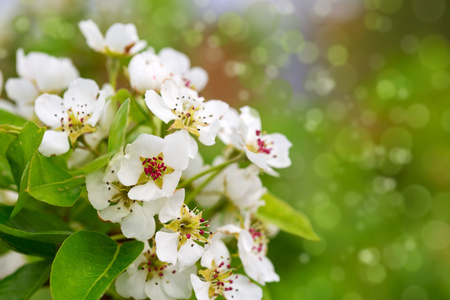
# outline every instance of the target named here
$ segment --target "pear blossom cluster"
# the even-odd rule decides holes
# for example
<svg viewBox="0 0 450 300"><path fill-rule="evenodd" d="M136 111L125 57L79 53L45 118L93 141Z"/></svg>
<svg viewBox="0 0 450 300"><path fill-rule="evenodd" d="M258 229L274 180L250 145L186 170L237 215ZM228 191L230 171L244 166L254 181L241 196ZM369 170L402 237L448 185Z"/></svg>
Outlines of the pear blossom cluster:
<svg viewBox="0 0 450 300"><path fill-rule="evenodd" d="M261 285L280 279L267 255L274 225L257 219L258 208L265 205L263 197L267 191L260 178L262 173L279 176L276 170L290 166L289 150L292 145L282 133L265 133L257 110L247 106L237 109L232 108L223 100L205 99L201 92L208 83L208 73L201 67L192 67L188 56L174 49L164 48L158 52L139 37L135 25L115 23L103 35L92 19L78 23L89 47L122 65L131 101L135 102L129 110L140 108L147 116L147 123L133 119L129 113L125 130L126 134L122 147L114 152L105 166L86 175L86 187L88 200L97 213L100 222L118 223L123 239L135 239L146 244L142 253L115 281L116 292L123 297L135 299L189 299L193 292L199 300L222 298L235 300L262 299ZM94 79L82 78L70 59L53 57L44 53L31 52L27 54L20 48L17 52L17 78L9 78L4 85L8 99L0 100L0 108L34 121L47 129L38 150L44 157L67 155L71 166L84 165L107 152L108 141L115 133L111 131L111 125L120 105L116 97L119 87L104 83L101 88ZM219 141L223 144L223 152L209 164L205 163L199 149L199 143L209 147Z"/></svg>

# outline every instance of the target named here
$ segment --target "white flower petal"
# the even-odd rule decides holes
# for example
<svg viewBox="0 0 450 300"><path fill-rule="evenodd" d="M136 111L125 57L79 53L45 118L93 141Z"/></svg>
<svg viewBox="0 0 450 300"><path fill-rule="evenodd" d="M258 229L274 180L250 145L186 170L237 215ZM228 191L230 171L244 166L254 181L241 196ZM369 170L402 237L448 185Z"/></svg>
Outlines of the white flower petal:
<svg viewBox="0 0 450 300"><path fill-rule="evenodd" d="M230 256L229 252L227 248L221 239L222 235L219 231L213 235L208 248L205 250L201 259L201 266L208 268L212 268L212 261L226 261L230 260Z"/></svg>
<svg viewBox="0 0 450 300"><path fill-rule="evenodd" d="M98 211L98 214L101 219L106 221L110 221L114 223L118 223L119 222L126 216L130 213L129 209L124 206L122 202L118 202L116 205L112 205L102 210Z"/></svg>
<svg viewBox="0 0 450 300"><path fill-rule="evenodd" d="M133 155L137 155L141 157L148 158L156 157L158 155L162 152L165 145L165 140L160 137L148 134L141 134L133 143L128 146L130 148L130 152L133 152Z"/></svg>
<svg viewBox="0 0 450 300"><path fill-rule="evenodd" d="M16 109L13 103L4 99L0 99L0 109L14 114L16 113ZM34 110L33 111L34 113Z"/></svg>
<svg viewBox="0 0 450 300"><path fill-rule="evenodd" d="M198 93L195 91L185 86L183 81L180 77L176 76L170 79L165 81L161 87L161 95L165 104L170 109L175 108L177 103L179 105L181 99L189 97L192 99L198 99Z"/></svg>
<svg viewBox="0 0 450 300"><path fill-rule="evenodd" d="M181 246L178 252L178 263L180 267L180 269L183 269L189 266L193 265L201 258L204 251L203 247L196 243L191 239L189 239L185 244Z"/></svg>
<svg viewBox="0 0 450 300"><path fill-rule="evenodd" d="M190 82L190 86L194 88L195 90L199 91L203 90L207 83L209 78L208 79L208 74L203 68L199 67L194 67L188 71L185 76Z"/></svg>
<svg viewBox="0 0 450 300"><path fill-rule="evenodd" d="M125 272L118 276L115 282L116 289L117 293L123 297L127 298L142 299L146 299L147 297L145 293L144 294L146 280L147 272L146 270L138 270L130 276L129 273Z"/></svg>
<svg viewBox="0 0 450 300"><path fill-rule="evenodd" d="M152 299L165 300L174 300L173 298L168 296L164 291L162 286L162 282L164 279L161 280L158 276L155 276L145 284L145 292L147 296L148 297Z"/></svg>
<svg viewBox="0 0 450 300"><path fill-rule="evenodd" d="M147 106L152 112L154 114L165 123L167 123L172 120L176 118L174 114L169 107L167 107L163 100L164 99L153 90L148 90L145 94L145 102Z"/></svg>
<svg viewBox="0 0 450 300"><path fill-rule="evenodd" d="M195 293L196 298L199 300L210 300L209 295L209 289L211 285L209 282L203 281L196 275L192 274L190 276L192 285Z"/></svg>
<svg viewBox="0 0 450 300"><path fill-rule="evenodd" d="M153 180L150 179L147 183L135 186L130 189L128 193L128 196L130 199L142 201L148 201L165 196L161 191L155 184Z"/></svg>
<svg viewBox="0 0 450 300"><path fill-rule="evenodd" d="M139 52L144 49L147 45L147 41L143 40L139 40L131 47L129 51L128 50L129 55L134 55L134 54Z"/></svg>
<svg viewBox="0 0 450 300"><path fill-rule="evenodd" d="M240 274L238 275L233 275L229 277L229 278L233 280L233 284L229 285L233 288L232 290L224 291L224 295L226 299L241 300L262 300L262 289L257 285L253 283L245 276ZM228 277L224 281L228 281Z"/></svg>
<svg viewBox="0 0 450 300"><path fill-rule="evenodd" d="M73 65L70 59L66 58L58 58L46 55L42 58L38 59L33 67L35 69L35 73L34 77L37 87L40 92L54 92L58 93L67 88L72 81L80 75L77 70ZM31 52L28 56L32 56Z"/></svg>
<svg viewBox="0 0 450 300"><path fill-rule="evenodd" d="M272 134L268 134L264 136L269 140L273 142L273 147L268 160L268 165L278 168L285 168L291 166L291 161L289 157L289 148L293 145L284 135L277 133Z"/></svg>
<svg viewBox="0 0 450 300"><path fill-rule="evenodd" d="M181 174L181 170L174 170L171 174L167 174L163 176L163 184L161 191L160 197L163 196L167 197L173 194L180 180Z"/></svg>
<svg viewBox="0 0 450 300"><path fill-rule="evenodd" d="M180 214L180 210L185 198L185 190L183 189L179 189L181 190L176 191L173 196L168 197L161 209L159 213L159 220L163 223L165 223L169 221L177 218Z"/></svg>
<svg viewBox="0 0 450 300"><path fill-rule="evenodd" d="M23 49L19 48L16 52L16 68L17 74L21 77L29 79L33 79L33 75L31 72L30 68L28 68L28 66L25 54Z"/></svg>
<svg viewBox="0 0 450 300"><path fill-rule="evenodd" d="M162 65L158 57L154 52L153 48L150 48L145 51L141 53L134 56L131 60L128 66L128 71L130 78L130 83L134 90L141 94L145 94L147 90L155 90L159 91L164 80L168 79L171 77L169 73Z"/></svg>
<svg viewBox="0 0 450 300"><path fill-rule="evenodd" d="M95 126L101 117L104 111L105 101L105 92L103 91L99 91L99 94L97 100L92 103L92 113L90 117L87 121L86 123L92 125L90 126ZM90 106L88 110L91 110Z"/></svg>
<svg viewBox="0 0 450 300"><path fill-rule="evenodd" d="M113 188L109 189L109 186L103 180L103 172L99 171L91 173L86 176L86 186L88 194L88 198L93 207L98 210L101 210L109 206L109 202L108 202L115 193L117 193L117 190Z"/></svg>
<svg viewBox="0 0 450 300"><path fill-rule="evenodd" d="M64 111L63 100L59 96L50 94L43 94L36 99L35 104L35 110L36 114L40 120L50 127L55 128L60 127L62 122L62 118L65 118L67 115L62 112Z"/></svg>
<svg viewBox="0 0 450 300"><path fill-rule="evenodd" d="M192 291L192 286L189 278L191 274L196 272L196 266L192 266L180 272L175 266L169 265L164 271L164 277L162 281L162 286L165 293L169 296L175 299L189 299L191 295Z"/></svg>
<svg viewBox="0 0 450 300"><path fill-rule="evenodd" d="M177 260L177 254L178 240L179 234L174 232L168 232L158 231L155 236L156 246L156 251L158 258L162 261L167 262L172 264L176 264Z"/></svg>
<svg viewBox="0 0 450 300"><path fill-rule="evenodd" d="M108 49L112 52L116 54L128 54L130 50L138 40L137 30L134 24L129 24L115 23L108 29L105 35L105 38Z"/></svg>
<svg viewBox="0 0 450 300"><path fill-rule="evenodd" d="M165 204L167 198L165 197L161 197L163 198L159 198L149 201L147 201L143 202L143 208L145 212L146 215L150 215L153 216L157 214L159 214L160 211L162 206Z"/></svg>
<svg viewBox="0 0 450 300"><path fill-rule="evenodd" d="M85 20L87 21L82 21L79 23L79 27L86 40L89 47L99 52L104 52L105 50L106 43L103 36L98 27L96 23L95 23L91 20Z"/></svg>
<svg viewBox="0 0 450 300"><path fill-rule="evenodd" d="M222 226L216 229L216 231L217 231L232 235L233 234L239 234L242 230L241 228L233 224L228 224L223 226Z"/></svg>
<svg viewBox="0 0 450 300"><path fill-rule="evenodd" d="M165 68L167 69L172 73L176 75L183 75L189 70L190 64L189 58L183 53L171 48L164 48L160 50L158 55Z"/></svg>
<svg viewBox="0 0 450 300"><path fill-rule="evenodd" d="M169 166L175 169L183 170L187 168L189 163L189 155L186 140L183 133L178 131L166 136L164 139L166 143L163 150L164 156L164 162Z"/></svg>
<svg viewBox="0 0 450 300"><path fill-rule="evenodd" d="M68 139L69 133L67 132L59 132L51 130L47 130L44 134L41 144L38 149L41 154L48 157L52 155L60 155L66 153L70 148L70 144Z"/></svg>
<svg viewBox="0 0 450 300"><path fill-rule="evenodd" d="M268 167L266 158L266 154L262 153L256 153L251 151L247 148L245 148L245 150L247 157L249 160L260 168L267 171Z"/></svg>
<svg viewBox="0 0 450 300"><path fill-rule="evenodd" d="M117 174L119 179L121 183L127 186L135 185L138 182L139 178L143 171L142 163L137 155L133 155L133 153L128 153L121 159L120 164L120 168Z"/></svg>
<svg viewBox="0 0 450 300"><path fill-rule="evenodd" d="M64 105L67 110L72 109L75 114L90 116L87 123L93 126L95 125L102 114L105 100L104 94L99 96L99 88L97 84L91 79L78 78L70 84L68 90L64 94Z"/></svg>
<svg viewBox="0 0 450 300"><path fill-rule="evenodd" d="M146 215L144 209L138 204L136 204L131 206L130 214L123 218L121 222L121 229L123 234L128 238L134 238L140 241L145 241L149 239L154 235L155 229L155 223L153 215Z"/></svg>
<svg viewBox="0 0 450 300"><path fill-rule="evenodd" d="M240 108L240 113L241 111L240 117L243 121L247 127L255 131L257 130L261 130L261 123L259 114L257 110L248 106L243 106L245 107Z"/></svg>
<svg viewBox="0 0 450 300"><path fill-rule="evenodd" d="M6 92L9 98L14 101L20 103L28 103L32 104L37 97L38 96L38 92L34 84L27 79L23 78L11 78L7 80L5 87Z"/></svg>

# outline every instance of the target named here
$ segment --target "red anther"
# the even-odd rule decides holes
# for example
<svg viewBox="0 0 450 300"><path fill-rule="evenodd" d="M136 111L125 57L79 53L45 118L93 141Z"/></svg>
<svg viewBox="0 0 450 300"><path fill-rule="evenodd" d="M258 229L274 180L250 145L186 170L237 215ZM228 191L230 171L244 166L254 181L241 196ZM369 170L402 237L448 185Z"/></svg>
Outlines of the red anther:
<svg viewBox="0 0 450 300"><path fill-rule="evenodd" d="M204 234L204 230L200 229L199 231L200 235L203 235Z"/></svg>
<svg viewBox="0 0 450 300"><path fill-rule="evenodd" d="M190 239L191 235L192 234L187 233L186 236L187 239Z"/></svg>
<svg viewBox="0 0 450 300"><path fill-rule="evenodd" d="M163 273L161 272L158 274L161 278L163 275Z"/></svg>
<svg viewBox="0 0 450 300"><path fill-rule="evenodd" d="M206 221L202 218L198 221L202 222Z"/></svg>

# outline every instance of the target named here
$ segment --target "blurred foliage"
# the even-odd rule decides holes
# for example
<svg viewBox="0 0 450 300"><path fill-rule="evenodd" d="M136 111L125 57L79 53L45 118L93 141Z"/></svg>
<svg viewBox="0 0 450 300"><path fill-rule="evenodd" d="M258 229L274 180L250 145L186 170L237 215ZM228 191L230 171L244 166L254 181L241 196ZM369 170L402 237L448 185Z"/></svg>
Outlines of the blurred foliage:
<svg viewBox="0 0 450 300"><path fill-rule="evenodd" d="M263 180L271 192L308 214L322 242L311 242L281 233L271 242L269 254L282 281L267 285L273 299L314 299L371 300L386 299L419 300L450 298L450 142L450 109L448 103L450 80L450 54L448 25L450 9L446 0L414 1L390 0L337 0L256 2L252 1L147 1L82 1L23 1L0 1L2 16L8 11L13 18L2 17L0 39L0 67L6 78L15 77L15 50L21 47L26 51L42 51L53 55L70 57L83 77L93 78L100 84L107 81L104 57L88 48L76 25L80 20L91 18L104 30L114 22L131 22L136 24L140 36L156 49L173 47L186 53L194 65L204 67L210 75L210 81L203 94L207 100L212 97L224 100L236 107L248 104L260 110L265 131L285 133L294 145L291 150L292 166L280 172L281 178L264 176ZM119 84L128 86L124 76Z"/></svg>

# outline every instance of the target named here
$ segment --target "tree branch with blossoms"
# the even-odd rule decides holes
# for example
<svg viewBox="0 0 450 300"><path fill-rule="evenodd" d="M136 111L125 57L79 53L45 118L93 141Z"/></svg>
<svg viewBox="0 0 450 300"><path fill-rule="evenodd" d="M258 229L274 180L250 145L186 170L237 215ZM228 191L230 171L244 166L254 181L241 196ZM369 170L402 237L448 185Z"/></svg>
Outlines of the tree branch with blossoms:
<svg viewBox="0 0 450 300"><path fill-rule="evenodd" d="M268 255L269 241L279 229L310 240L318 240L307 217L270 193L264 186L260 177L262 173L279 176L276 169L290 167L289 149L292 145L282 133L265 133L257 110L247 106L237 110L220 100L207 100L199 94L209 81L206 71L199 67L192 67L186 55L169 47L157 52L138 37L134 24L113 24L104 36L92 20L80 22L79 27L90 48L106 56L109 81L100 88L95 80L79 77L79 72L68 58L55 58L44 53L17 51L18 78L8 78L5 87L7 96L15 105L0 108L0 187L11 199L8 203L3 195L0 207L0 244L22 255L37 257L0 283L0 297L8 286L21 286L22 291L7 299L26 299L43 285L49 284L53 299L99 299L106 294L109 298L158 299L249 299L263 299L262 285L280 280ZM223 152L209 165L204 162L197 143L213 146L218 139L223 143ZM132 57L126 69L132 91L117 88L117 78L121 69L121 58Z"/></svg>

